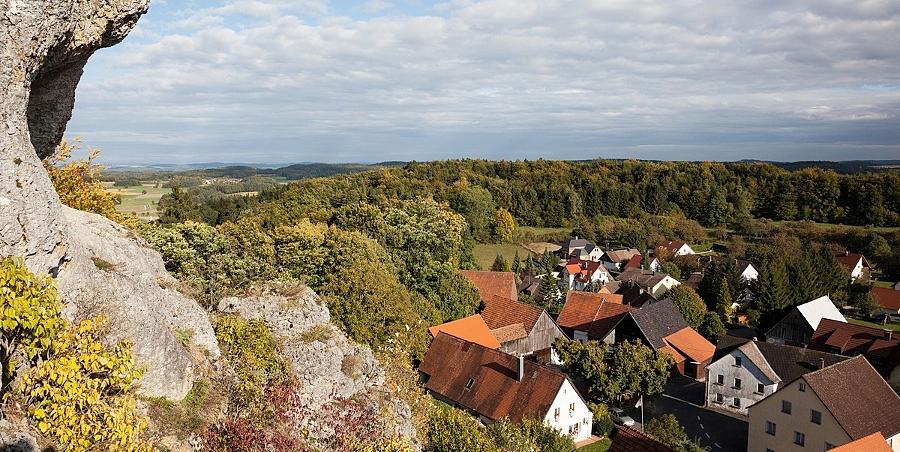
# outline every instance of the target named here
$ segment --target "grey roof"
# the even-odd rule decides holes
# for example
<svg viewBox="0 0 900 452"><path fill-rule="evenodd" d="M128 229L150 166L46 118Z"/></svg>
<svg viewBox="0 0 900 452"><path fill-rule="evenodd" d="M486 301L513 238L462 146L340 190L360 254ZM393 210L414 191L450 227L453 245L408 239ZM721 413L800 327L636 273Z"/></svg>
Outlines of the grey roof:
<svg viewBox="0 0 900 452"><path fill-rule="evenodd" d="M635 255L640 254L640 251L632 248L633 249L626 249L612 250L605 252L604 258L609 261L615 263L626 261L630 259Z"/></svg>
<svg viewBox="0 0 900 452"><path fill-rule="evenodd" d="M629 314L650 344L656 349L658 349L666 345L663 338L689 326L676 306L669 300L663 300L629 313Z"/></svg>
<svg viewBox="0 0 900 452"><path fill-rule="evenodd" d="M657 302L656 298L640 287L640 285L630 281L609 281L606 286L613 294L623 295L623 304L640 308L647 304L651 304Z"/></svg>
<svg viewBox="0 0 900 452"><path fill-rule="evenodd" d="M570 239L563 243L562 247L570 251L576 249L584 248L590 243L585 239L578 238L576 239Z"/></svg>
<svg viewBox="0 0 900 452"><path fill-rule="evenodd" d="M657 285L669 275L666 273L658 273L648 270L644 270L637 268L628 268L623 271L620 274L617 278L620 281L631 281L636 283L646 289L651 288Z"/></svg>
<svg viewBox="0 0 900 452"><path fill-rule="evenodd" d="M850 359L847 357L803 348L760 341L756 341L730 336L723 336L719 338L713 362L750 342L754 342L757 349L771 368L783 382L788 383L806 374L820 369L823 358L825 367Z"/></svg>

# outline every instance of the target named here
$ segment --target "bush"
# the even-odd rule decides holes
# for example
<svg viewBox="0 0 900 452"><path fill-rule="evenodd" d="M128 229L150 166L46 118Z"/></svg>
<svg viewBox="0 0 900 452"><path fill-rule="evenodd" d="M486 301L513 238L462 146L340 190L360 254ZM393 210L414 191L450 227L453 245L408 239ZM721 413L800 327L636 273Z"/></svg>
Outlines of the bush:
<svg viewBox="0 0 900 452"><path fill-rule="evenodd" d="M593 415L593 433L602 436L609 437L615 428L615 425L609 413L609 409L607 405L603 403L591 403L589 406Z"/></svg>

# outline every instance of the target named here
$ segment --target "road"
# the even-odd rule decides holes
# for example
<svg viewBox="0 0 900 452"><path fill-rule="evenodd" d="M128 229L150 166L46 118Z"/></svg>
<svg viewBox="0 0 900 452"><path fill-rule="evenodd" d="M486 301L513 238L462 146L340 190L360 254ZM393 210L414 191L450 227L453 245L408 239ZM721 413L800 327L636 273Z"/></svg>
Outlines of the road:
<svg viewBox="0 0 900 452"><path fill-rule="evenodd" d="M645 411L645 421L667 414L673 414L685 429L689 437L699 440L700 444L712 452L746 452L748 429L746 420L703 408L702 403L704 398L705 384L682 377L671 378L664 394L647 404ZM639 424L640 420L640 409L629 408L628 412Z"/></svg>

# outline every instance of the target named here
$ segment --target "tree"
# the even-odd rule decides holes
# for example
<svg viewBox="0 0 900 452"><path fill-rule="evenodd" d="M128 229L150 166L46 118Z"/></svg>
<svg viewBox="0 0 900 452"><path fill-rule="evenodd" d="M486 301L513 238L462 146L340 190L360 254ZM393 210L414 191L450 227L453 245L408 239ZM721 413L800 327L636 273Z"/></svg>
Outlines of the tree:
<svg viewBox="0 0 900 452"><path fill-rule="evenodd" d="M674 449L679 452L700 452L704 451L697 441L693 441L689 438L684 429L680 424L675 416L671 414L666 414L660 417L652 419L647 423L646 432L662 443Z"/></svg>
<svg viewBox="0 0 900 452"><path fill-rule="evenodd" d="M726 322L733 314L731 288L727 280L726 279L722 279L719 285L719 289L717 292L715 300L716 300L715 312Z"/></svg>
<svg viewBox="0 0 900 452"><path fill-rule="evenodd" d="M30 361L46 354L57 334L64 326L61 314L62 307L57 298L56 290L49 277L36 277L26 268L21 260L7 258L0 261L0 328L0 366L3 372L0 388L0 398L8 392L18 366L14 358L20 352Z"/></svg>
<svg viewBox="0 0 900 452"><path fill-rule="evenodd" d="M662 272L668 274L672 277L676 279L682 279L685 277L682 273L681 269L676 262L672 261L666 261L662 263Z"/></svg>
<svg viewBox="0 0 900 452"><path fill-rule="evenodd" d="M492 237L496 237L497 228L496 219L496 205L490 192L482 187L465 183L458 186L457 191L450 199L450 207L465 218L473 237L480 242L488 242Z"/></svg>
<svg viewBox="0 0 900 452"><path fill-rule="evenodd" d="M790 267L790 279L793 290L793 296L794 304L798 304L806 302L827 294L822 292L821 284L818 278L819 274L815 266L816 260L816 256L806 251L797 259L793 261Z"/></svg>
<svg viewBox="0 0 900 452"><path fill-rule="evenodd" d="M516 222L511 213L507 210L503 208L499 208L494 215L494 235L496 240L501 243L509 243L514 239L517 226Z"/></svg>
<svg viewBox="0 0 900 452"><path fill-rule="evenodd" d="M498 253L496 256L494 261L491 267L491 271L500 272L506 272L510 271L510 267L503 255Z"/></svg>
<svg viewBox="0 0 900 452"><path fill-rule="evenodd" d="M619 343L608 364L612 374L611 379L617 383L609 388L618 387L615 392L608 392L606 401L618 396L630 398L640 395L647 397L653 397L663 392L673 364L672 358L667 354L657 352L636 340Z"/></svg>
<svg viewBox="0 0 900 452"><path fill-rule="evenodd" d="M521 258L517 249L510 267L510 269L516 276L518 278L520 277L522 270L522 262Z"/></svg>
<svg viewBox="0 0 900 452"><path fill-rule="evenodd" d="M727 224L731 221L733 206L728 202L724 192L721 190L716 190L716 192L711 198L706 206L705 217L705 224L708 226L722 226Z"/></svg>
<svg viewBox="0 0 900 452"><path fill-rule="evenodd" d="M689 325L694 329L698 329L703 321L707 310L704 302L694 289L683 285L679 285L666 292L666 298L670 299L679 310Z"/></svg>
<svg viewBox="0 0 900 452"><path fill-rule="evenodd" d="M605 342L597 341L580 342L559 337L554 344L554 348L558 353L567 374L586 386L588 399L597 399L608 400L607 396L618 391L616 387L611 388L610 371L607 360L609 346Z"/></svg>
<svg viewBox="0 0 900 452"><path fill-rule="evenodd" d="M718 340L719 337L726 334L726 328L721 318L717 313L709 311L704 314L703 321L698 330L698 332L710 341L714 343Z"/></svg>
<svg viewBox="0 0 900 452"><path fill-rule="evenodd" d="M63 140L56 149L55 153L43 161L44 166L63 204L72 208L101 215L120 223L128 223L126 217L116 211L116 205L120 202L117 195L105 189L99 178L103 167L94 163L100 152L96 149L90 149L87 160L70 161L72 152L79 148L80 138L76 137L73 145Z"/></svg>
<svg viewBox="0 0 900 452"><path fill-rule="evenodd" d="M549 307L554 305L559 301L560 295L560 286L559 279L550 274L545 274L541 279L539 290L544 306Z"/></svg>
<svg viewBox="0 0 900 452"><path fill-rule="evenodd" d="M182 223L188 221L201 221L201 216L200 207L192 194L188 191L183 189L178 186L173 186L171 193L164 196L160 199L158 209L160 213L159 223L168 224Z"/></svg>
<svg viewBox="0 0 900 452"><path fill-rule="evenodd" d="M782 316L784 311L792 306L792 297L788 274L783 261L778 258L765 263L760 270L759 279L754 283L758 310L760 311L762 325L767 326Z"/></svg>

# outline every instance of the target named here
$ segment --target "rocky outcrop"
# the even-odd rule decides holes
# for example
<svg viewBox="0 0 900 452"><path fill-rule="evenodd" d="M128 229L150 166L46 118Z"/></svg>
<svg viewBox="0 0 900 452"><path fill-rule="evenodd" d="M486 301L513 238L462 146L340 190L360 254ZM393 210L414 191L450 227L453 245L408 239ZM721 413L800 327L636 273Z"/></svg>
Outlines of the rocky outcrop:
<svg viewBox="0 0 900 452"><path fill-rule="evenodd" d="M0 88L3 100L0 106L0 256L21 256L32 271L56 276L69 318L101 314L110 319L110 339L132 339L137 360L147 368L139 390L145 395L181 399L196 379L196 358L175 336L191 336L192 343L209 357L215 358L220 353L206 314L196 303L175 291L176 281L166 272L160 256L130 232L101 217L62 207L40 160L52 154L63 135L73 107L76 88L86 62L95 50L122 41L148 7L148 0L12 0L0 2L0 36L4 50L0 55Z"/></svg>
<svg viewBox="0 0 900 452"><path fill-rule="evenodd" d="M259 296L243 298L228 298L221 301L218 308L222 312L233 313L249 319L259 318L265 321L279 341L280 353L291 363L298 380L298 394L306 406L315 411L321 406L336 400L365 400L373 405L386 417L394 419L396 431L408 438L415 438L415 432L410 419L411 413L408 405L385 388L385 376L370 349L350 342L340 330L330 323L330 315L327 308L312 290L304 286L296 286L288 289L270 290ZM312 434L328 435L327 431L318 433L312 428Z"/></svg>
<svg viewBox="0 0 900 452"><path fill-rule="evenodd" d="M7 419L0 419L0 451L5 452L36 452L41 450L36 439L28 430L28 426L20 422L16 423L11 422Z"/></svg>

